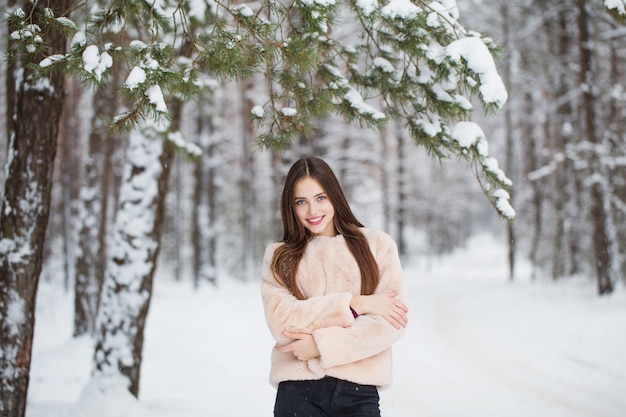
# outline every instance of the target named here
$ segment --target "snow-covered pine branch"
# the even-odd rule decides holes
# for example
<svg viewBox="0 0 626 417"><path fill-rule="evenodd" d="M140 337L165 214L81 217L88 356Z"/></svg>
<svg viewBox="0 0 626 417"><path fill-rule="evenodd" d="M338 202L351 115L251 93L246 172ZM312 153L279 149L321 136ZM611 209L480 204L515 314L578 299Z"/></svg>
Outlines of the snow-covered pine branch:
<svg viewBox="0 0 626 417"><path fill-rule="evenodd" d="M476 97L487 111L499 110L507 100L507 94L492 57L495 47L491 40L464 28L459 21L459 12L454 0L425 1L393 0L383 3L371 0L352 1L344 8L334 0L297 0L291 3L271 2L249 4L215 3L202 9L184 8L177 2L158 2L150 6L146 2L130 1L115 2L92 17L84 35L79 35L67 57L49 57L41 63L45 69L64 64L83 80L102 83L116 59L129 71L121 88L129 108L112 122L119 128L130 129L151 118L166 124L170 116L166 101L174 97L186 100L200 95L202 87L198 80L208 76L220 80L251 80L256 74L264 77L267 88L265 102L255 103L264 110L251 117L259 126L257 142L261 147L279 148L313 131L317 120L334 113L350 122L378 130L390 121L406 126L416 144L438 158L458 156L477 161L478 175L485 189L509 189L511 184L491 171L478 154L460 149L451 134L458 122L469 121L474 110L471 99ZM338 25L350 25L352 32L349 38L341 36ZM192 52L183 60L178 58L183 47ZM130 27L125 16L133 16L138 21ZM500 214L509 219L512 211L503 212L494 204ZM106 33L115 33L116 37L104 39ZM285 115L284 108L295 110ZM204 15L205 23L197 18Z"/></svg>

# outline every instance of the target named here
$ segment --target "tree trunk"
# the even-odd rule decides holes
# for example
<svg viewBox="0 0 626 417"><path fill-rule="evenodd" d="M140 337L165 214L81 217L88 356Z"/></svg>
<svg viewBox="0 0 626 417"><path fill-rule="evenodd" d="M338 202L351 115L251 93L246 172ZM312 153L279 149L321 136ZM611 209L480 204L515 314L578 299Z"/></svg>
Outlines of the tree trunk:
<svg viewBox="0 0 626 417"><path fill-rule="evenodd" d="M156 132L146 130L131 133L117 216L114 228L112 252L108 262L98 322L99 328L94 357L95 364L94 377L114 380L121 374L128 383L128 389L134 396L138 397L145 323L151 299L153 279L159 252L164 213L164 205L170 168L173 161L174 151L172 144L162 140Z"/></svg>
<svg viewBox="0 0 626 417"><path fill-rule="evenodd" d="M513 129L511 105L504 108L506 154L505 169L509 174L514 172L513 162L514 160ZM513 281L515 274L515 265L516 243L515 224L510 220L507 224L507 239L508 255L509 279ZM511 45L510 26L509 5L506 1L501 4L502 28L504 35L504 45ZM512 67L513 63L511 50L506 55L504 63L504 80L506 85L510 87L512 80ZM510 203L514 206L514 195L511 191Z"/></svg>
<svg viewBox="0 0 626 417"><path fill-rule="evenodd" d="M612 168L611 194L612 198L611 206L613 223L616 228L616 242L618 254L626 254L626 166L622 164L616 164ZM610 155L626 155L626 145L624 138L626 131L626 116L623 101L611 94L607 120L609 128ZM624 76L624 61L622 43L625 37L619 33L619 38L610 40L611 54L610 85L619 86ZM626 285L626 255L621 255L619 267L622 283Z"/></svg>
<svg viewBox="0 0 626 417"><path fill-rule="evenodd" d="M61 199L57 201L62 233L63 251L64 283L65 288L68 292L73 282L76 254L74 230L75 224L73 220L75 216L74 203L79 195L80 185L80 171L81 116L80 108L83 92L81 86L73 80L67 80L65 99L59 133L58 155L55 174L60 176ZM52 226L55 217L51 217L48 223ZM54 196L51 204L54 205Z"/></svg>
<svg viewBox="0 0 626 417"><path fill-rule="evenodd" d="M570 185L572 181L571 160L568 156L568 148L574 147L571 126L573 109L568 98L570 87L567 82L567 78L561 73L570 61L570 48L571 40L569 34L570 30L567 17L569 10L562 10L558 15L556 52L558 67L558 71L556 75L554 96L557 103L555 113L553 130L554 134L553 154L563 156L562 160L553 160L558 166L554 173L554 206L556 218L554 222L553 260L552 277L556 280L569 274L572 260L569 250L570 230L569 226L572 222L571 203L576 197L571 194L575 191Z"/></svg>
<svg viewBox="0 0 626 417"><path fill-rule="evenodd" d="M591 215L593 231L593 241L595 261L595 268L599 295L612 293L615 280L613 266L612 254L611 229L607 192L608 180L599 155L596 150L591 152L590 161L592 183L591 188ZM577 0L579 19L580 82L582 94L582 107L585 132L588 141L597 147L602 145L602 140L596 132L596 122L595 99L593 93L593 87L595 80L595 69L593 65L593 60L589 18L587 9L588 5L587 0Z"/></svg>
<svg viewBox="0 0 626 417"><path fill-rule="evenodd" d="M9 152L10 156L0 214L0 275L2 282L0 294L0 411L3 417L23 417L25 413L31 359L37 290L42 264L44 242L50 207L52 180L58 133L63 104L64 75L54 72L49 78L35 79L27 64L40 62L42 55L19 57L12 63L7 75ZM66 40L60 33L50 32L45 35L49 50L54 53L64 53ZM37 25L42 12L39 5L25 2L20 6L33 20L33 24ZM60 0L46 5L51 8L57 16L69 14L70 0Z"/></svg>
<svg viewBox="0 0 626 417"><path fill-rule="evenodd" d="M86 334L95 334L98 310L105 273L107 255L106 250L106 240L109 220L108 211L111 183L112 157L114 138L109 135L107 127L109 119L115 115L117 110L115 84L108 83L96 92L93 97L94 119L88 141L88 156L85 163L85 182L81 191L79 202L78 230L79 254L76 259L75 293L74 336Z"/></svg>
<svg viewBox="0 0 626 417"><path fill-rule="evenodd" d="M168 249L168 262L172 267L172 278L178 282L182 281L184 269L183 264L184 260L183 247L185 244L185 208L183 202L185 191L185 181L183 180L184 166L184 156L180 154L176 154L174 160L174 171L169 180L174 182L170 188L173 195L169 197L173 199L171 206L171 213L168 214L168 223L171 229L168 234L171 246Z"/></svg>
<svg viewBox="0 0 626 417"><path fill-rule="evenodd" d="M539 258L540 248L540 244L543 234L543 202L544 198L543 194L542 179L531 180L533 217L532 237L529 256L532 268L531 277L533 280L537 278L540 262ZM536 171L540 167L539 156L539 150L538 139L532 124L534 104L531 94L527 92L524 96L524 106L525 110L523 119L527 119L523 122L521 134L522 137L528 138L528 147L526 152L527 168L527 174Z"/></svg>
<svg viewBox="0 0 626 417"><path fill-rule="evenodd" d="M255 269L255 214L256 210L255 206L254 173L254 161L251 150L251 141L254 136L252 130L252 125L244 122L242 129L242 147L241 188L243 207L243 217L242 221L243 229L242 241L243 253L243 265L242 277L245 282L253 277ZM242 83L241 88L241 108L242 120L247 121L251 112L252 108L254 104L249 97L249 91L254 87L250 84L246 83Z"/></svg>
<svg viewBox="0 0 626 417"><path fill-rule="evenodd" d="M198 287L201 281L207 281L214 285L217 283L216 257L217 241L217 234L215 229L216 221L216 209L217 187L215 152L216 152L215 133L213 110L215 106L200 105L198 114L196 115L197 135L203 154L200 161L195 165L194 176L195 181L193 195L193 218L194 226L192 230L192 243L194 250L194 287Z"/></svg>
<svg viewBox="0 0 626 417"><path fill-rule="evenodd" d="M396 131L397 145L396 152L397 150L397 194L396 221L396 239L399 255L402 257L407 254L407 250L405 238L406 212L406 179L405 170L406 160L404 146L405 148L405 139L404 131L401 127L397 127Z"/></svg>
<svg viewBox="0 0 626 417"><path fill-rule="evenodd" d="M392 208L390 186L391 171L389 167L389 162L391 159L391 153L389 149L390 134L391 130L387 128L380 131L381 153L381 157L378 162L380 167L381 175L382 204L383 222L383 229L389 233L390 233L392 225Z"/></svg>

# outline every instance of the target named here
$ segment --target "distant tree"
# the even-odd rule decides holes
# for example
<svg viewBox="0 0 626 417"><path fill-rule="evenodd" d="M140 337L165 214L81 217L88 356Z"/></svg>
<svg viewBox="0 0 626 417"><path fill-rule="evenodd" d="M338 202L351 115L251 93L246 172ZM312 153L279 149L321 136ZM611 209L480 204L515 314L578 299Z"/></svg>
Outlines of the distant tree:
<svg viewBox="0 0 626 417"><path fill-rule="evenodd" d="M7 111L9 146L9 160L0 214L0 320L0 412L3 417L23 417L25 413L33 339L36 297L42 262L45 235L49 216L53 169L64 96L64 75L55 71L48 77L39 77L30 65L39 63L44 56L65 53L66 32L72 1L61 0L44 4L40 3L9 1L9 53L10 59L7 74Z"/></svg>
<svg viewBox="0 0 626 417"><path fill-rule="evenodd" d="M591 19L588 8L590 4L585 0L577 0L579 32L578 44L580 51L580 72L581 110L585 135L591 147L588 160L590 169L591 191L591 212L595 265L595 269L599 294L611 293L618 279L616 275L620 269L616 266L616 238L609 205L610 199L610 174L603 158L604 142L598 131L600 125L596 105L595 87L597 72L592 51L593 45L591 29Z"/></svg>
<svg viewBox="0 0 626 417"><path fill-rule="evenodd" d="M256 213L255 206L254 180L255 170L254 161L250 145L255 137L254 129L252 124L243 122L242 131L240 135L242 155L240 178L240 185L241 199L243 206L241 221L243 227L242 240L241 245L243 249L243 272L242 276L244 280L250 280L256 270L254 265L255 257L255 230L258 220ZM247 82L239 84L241 120L248 121L255 105L251 94L254 84Z"/></svg>
<svg viewBox="0 0 626 417"><path fill-rule="evenodd" d="M212 97L201 101L194 116L195 120L197 143L202 150L202 154L194 167L193 173L194 183L193 194L192 237L193 259L193 276L194 286L198 287L202 281L206 281L212 284L217 284L217 218L218 180L217 171L219 148L216 132L215 121L217 111L214 99Z"/></svg>

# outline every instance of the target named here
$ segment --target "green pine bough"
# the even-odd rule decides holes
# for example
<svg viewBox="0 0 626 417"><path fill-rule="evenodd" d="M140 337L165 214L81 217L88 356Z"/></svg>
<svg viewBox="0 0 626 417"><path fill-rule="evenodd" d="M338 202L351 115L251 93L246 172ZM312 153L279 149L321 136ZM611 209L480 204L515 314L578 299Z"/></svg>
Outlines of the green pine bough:
<svg viewBox="0 0 626 417"><path fill-rule="evenodd" d="M252 6L224 1L198 2L105 1L81 23L47 12L45 28L29 25L30 17L18 8L10 13L10 58L44 51L45 58L37 66L41 75L56 70L69 72L85 83L99 85L108 82L115 62L122 63L127 76L119 87L127 102L127 110L111 121L112 128L122 130L133 129L147 120L155 121L166 129L170 118L165 98L190 100L207 93L220 81L244 81L263 76L266 88L265 102L256 103L250 116L261 132L255 141L262 148L283 149L296 138L308 135L318 120L332 114L340 115L348 122L378 130L391 121L405 126L416 145L422 146L436 158L462 157L469 162L485 194L502 217L513 221L515 212L510 203L511 182L488 152L487 140L480 127L470 120L474 107L471 100L476 99L487 113L497 111L507 101L507 94L492 57L497 48L489 39L464 28L458 20L458 9L454 0L424 1L396 0L381 2L374 0L351 0L345 3L327 0L263 1ZM46 50L45 35L51 30L62 30L72 40L69 52L60 55Z"/></svg>

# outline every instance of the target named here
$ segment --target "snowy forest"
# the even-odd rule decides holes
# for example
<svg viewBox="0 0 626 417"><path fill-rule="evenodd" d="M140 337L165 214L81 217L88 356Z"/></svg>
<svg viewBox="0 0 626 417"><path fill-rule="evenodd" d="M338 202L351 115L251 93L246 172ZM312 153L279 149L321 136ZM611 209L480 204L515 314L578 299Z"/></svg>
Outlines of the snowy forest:
<svg viewBox="0 0 626 417"><path fill-rule="evenodd" d="M303 156L320 156L333 167L360 222L387 231L395 240L404 263L443 256L468 245L472 237L486 232L504 237L508 280L515 282L520 261L530 264L532 280L562 282L584 276L594 283L597 298L608 297L626 283L626 49L626 0L409 0L336 2L332 0L258 1L88 1L22 2L10 0L5 5L0 88L2 112L0 146L0 280L0 409L2 417L25 417L39 283L58 280L73 300L73 336L93 339L93 377L103 392L120 386L138 397L144 337L156 270L184 286L218 288L229 283L257 283L265 245L283 237L278 203L284 177L292 163Z"/></svg>

